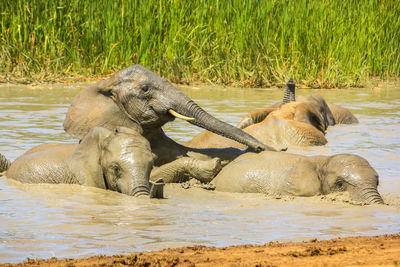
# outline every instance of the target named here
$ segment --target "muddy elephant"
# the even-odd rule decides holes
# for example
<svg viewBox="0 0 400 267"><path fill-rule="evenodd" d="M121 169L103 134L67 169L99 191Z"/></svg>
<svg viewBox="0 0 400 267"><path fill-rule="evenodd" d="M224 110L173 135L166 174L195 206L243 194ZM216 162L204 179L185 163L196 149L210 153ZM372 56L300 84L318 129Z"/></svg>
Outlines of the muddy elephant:
<svg viewBox="0 0 400 267"><path fill-rule="evenodd" d="M271 108L262 109L253 111L248 114L238 123L237 127L242 129L259 122L263 121L269 114L271 112L282 107L283 105L294 102L300 102L309 104L312 107L314 116L318 117L318 121L305 120L301 117L301 113L299 111L294 119L300 121L306 122L311 124L319 130L325 132L330 125L335 125L336 123L335 119L329 107L329 106L323 98L323 97L317 94L309 95L299 95L296 100L295 91L295 84L292 78L286 83L286 87L284 93L283 101L275 103ZM308 109L303 109L304 116L307 116Z"/></svg>
<svg viewBox="0 0 400 267"><path fill-rule="evenodd" d="M259 141L255 138L239 129L221 121L210 115L189 98L163 78L140 65L134 65L118 72L109 78L98 82L81 91L73 100L64 122L64 129L74 137L81 139L92 127L101 126L110 129L120 126L140 129L141 135L149 141L154 159L154 165L159 166L173 161L181 157L189 156L201 159L210 159L218 157L225 164L244 152L238 149L231 148L221 149L194 149L179 144L168 137L161 128L166 123L172 121L177 117L215 133L237 141L254 151L261 151L265 149L276 150Z"/></svg>
<svg viewBox="0 0 400 267"><path fill-rule="evenodd" d="M284 104L292 102L304 102L309 104L314 107L321 116L323 116L325 127L332 126L338 124L355 124L359 122L357 118L347 109L335 104L325 102L322 96L318 94L305 95L301 95L296 97L295 92L295 84L291 78L287 83L284 93L283 101L277 103L272 106L275 107L279 107Z"/></svg>
<svg viewBox="0 0 400 267"><path fill-rule="evenodd" d="M322 118L312 106L306 103L293 102L284 105L279 108L269 108L253 112L258 114L251 114L247 117L253 118L251 124L241 130L253 136L262 142L272 146L312 146L323 145L327 143L324 133L324 123ZM218 147L233 147L243 149L243 145L208 131L203 131L192 139L184 143L184 145L197 148ZM254 119L258 115L262 116L262 120Z"/></svg>
<svg viewBox="0 0 400 267"><path fill-rule="evenodd" d="M113 131L100 127L93 127L82 140L80 144L49 143L40 145L31 149L16 159L13 163L9 164L4 156L0 156L0 164L6 172L6 177L26 183L80 184L115 191L132 196L139 196L162 197L162 184L160 180L151 187L149 177L153 164L153 160L149 142L133 129L118 127Z"/></svg>
<svg viewBox="0 0 400 267"><path fill-rule="evenodd" d="M274 196L282 196L286 195L295 196L306 196L323 195L335 192L347 191L351 199L358 202L369 203L384 203L377 189L378 183L378 174L365 159L359 156L350 154L339 154L331 156L305 156L288 153L265 151L259 154L251 153L240 156L226 166L221 171L212 182L219 191L246 193L263 193Z"/></svg>
<svg viewBox="0 0 400 267"><path fill-rule="evenodd" d="M293 79L289 79L286 85L284 93L283 101L276 103L270 108L258 110L253 111L248 114L239 122L238 127L242 129L247 127L251 125L262 121L268 116L270 112L277 108L281 107L285 104L293 102L301 102L306 103L312 106L315 110L317 116L319 116L322 123L322 128L314 124L315 127L320 130L326 131L329 126L333 126L337 124L353 124L358 123L358 119L347 109L337 105L331 103L327 103L321 95L317 94L305 95L301 95L296 97L295 92L295 84Z"/></svg>

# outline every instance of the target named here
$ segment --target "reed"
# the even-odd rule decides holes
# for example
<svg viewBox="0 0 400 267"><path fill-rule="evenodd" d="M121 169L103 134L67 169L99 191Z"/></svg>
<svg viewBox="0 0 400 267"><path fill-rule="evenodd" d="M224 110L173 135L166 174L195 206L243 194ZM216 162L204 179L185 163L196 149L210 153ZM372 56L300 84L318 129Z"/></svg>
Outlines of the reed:
<svg viewBox="0 0 400 267"><path fill-rule="evenodd" d="M142 64L174 82L188 82L195 81L246 86L265 86L283 82L291 76L304 85L329 87L362 85L368 78L377 76L382 78L400 75L400 1L394 0L381 1L375 0L346 1L326 0L322 1L300 0L295 1L275 0L266 1L250 0L221 1L217 0L179 1L149 0L145 1L115 0L84 1L78 0L1 0L0 5L0 70L2 79L21 77L48 79L53 76L61 77L72 75L103 76L135 63Z"/></svg>

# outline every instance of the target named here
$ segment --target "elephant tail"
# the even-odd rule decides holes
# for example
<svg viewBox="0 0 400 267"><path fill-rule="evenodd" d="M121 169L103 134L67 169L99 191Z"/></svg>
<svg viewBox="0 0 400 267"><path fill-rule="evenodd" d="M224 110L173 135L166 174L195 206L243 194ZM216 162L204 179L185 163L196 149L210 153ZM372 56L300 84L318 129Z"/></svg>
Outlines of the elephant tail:
<svg viewBox="0 0 400 267"><path fill-rule="evenodd" d="M6 157L0 153L0 175L3 171L4 172L10 167L11 163L10 161L6 159Z"/></svg>
<svg viewBox="0 0 400 267"><path fill-rule="evenodd" d="M292 102L295 102L295 84L292 78L291 78L287 81L284 93L283 101L283 105L284 104Z"/></svg>

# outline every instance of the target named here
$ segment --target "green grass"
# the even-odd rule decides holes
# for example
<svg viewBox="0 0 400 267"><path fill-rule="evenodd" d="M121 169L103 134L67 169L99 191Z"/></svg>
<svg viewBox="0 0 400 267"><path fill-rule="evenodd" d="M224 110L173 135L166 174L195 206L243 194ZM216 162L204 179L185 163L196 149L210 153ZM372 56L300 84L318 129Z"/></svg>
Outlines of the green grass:
<svg viewBox="0 0 400 267"><path fill-rule="evenodd" d="M322 1L301 0L293 1L273 0L269 1L219 0L179 1L149 0L145 1L111 0L86 1L78 0L1 0L0 5L0 80L19 78L27 80L79 75L90 76L103 76L135 63L140 63L173 82L188 82L195 81L246 86L265 86L283 82L291 76L304 85L329 87L361 85L371 77L399 77L400 70L400 0L379 1L375 0L345 1L328 0Z"/></svg>

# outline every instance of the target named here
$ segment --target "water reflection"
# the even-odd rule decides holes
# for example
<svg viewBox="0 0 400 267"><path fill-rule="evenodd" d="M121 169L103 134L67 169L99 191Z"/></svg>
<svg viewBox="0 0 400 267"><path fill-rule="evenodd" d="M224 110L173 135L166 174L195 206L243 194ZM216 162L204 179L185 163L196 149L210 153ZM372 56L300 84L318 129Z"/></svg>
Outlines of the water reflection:
<svg viewBox="0 0 400 267"><path fill-rule="evenodd" d="M259 194L232 194L195 189L185 190L177 186L168 186L165 191L166 199L143 200L112 192L75 185L26 185L0 177L0 262L17 262L29 257L73 257L100 254L114 254L157 249L195 244L222 246L234 244L263 244L270 241L296 241L314 238L323 239L353 235L370 235L400 232L400 216L400 137L397 133L400 129L400 91L398 87L383 89L377 92L364 89L340 90L298 90L296 94L321 93L328 101L351 108L360 121L360 125L338 126L330 128L327 133L328 145L297 151L291 151L309 155L341 153L353 153L366 157L380 175L380 190L385 200L393 204L389 206L376 205L356 206L321 198L271 199ZM77 142L63 131L62 124L68 106L81 85L66 86L35 88L1 86L0 91L0 151L10 159L14 159L33 146L46 142ZM197 89L182 87L183 91L216 117L234 125L250 110L270 106L282 97L282 90L216 88L212 87ZM183 121L177 120L165 126L166 133L177 141L187 141L202 130Z"/></svg>

